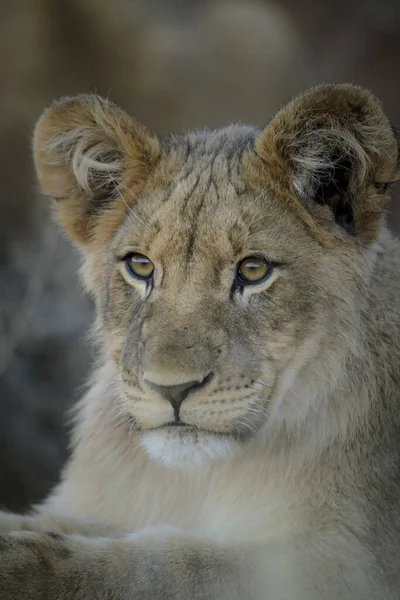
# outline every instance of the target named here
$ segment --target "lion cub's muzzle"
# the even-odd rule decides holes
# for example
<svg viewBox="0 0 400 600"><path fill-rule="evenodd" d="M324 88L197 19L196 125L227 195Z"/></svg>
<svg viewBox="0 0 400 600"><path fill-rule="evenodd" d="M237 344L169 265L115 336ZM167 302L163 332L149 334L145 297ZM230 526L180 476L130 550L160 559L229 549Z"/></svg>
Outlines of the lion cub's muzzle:
<svg viewBox="0 0 400 600"><path fill-rule="evenodd" d="M144 379L144 383L151 389L159 394L164 398L171 403L174 411L175 423L180 424L180 409L183 401L187 398L189 394L202 389L211 381L214 374L210 373L201 380L193 380L178 384L166 385L156 383L147 379L145 374Z"/></svg>

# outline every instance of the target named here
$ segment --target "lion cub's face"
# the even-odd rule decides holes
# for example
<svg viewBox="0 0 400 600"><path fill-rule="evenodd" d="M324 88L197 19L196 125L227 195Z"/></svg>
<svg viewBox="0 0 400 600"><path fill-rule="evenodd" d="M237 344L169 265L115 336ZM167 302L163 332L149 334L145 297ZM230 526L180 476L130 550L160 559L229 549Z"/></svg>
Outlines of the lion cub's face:
<svg viewBox="0 0 400 600"><path fill-rule="evenodd" d="M293 409L300 414L309 403L306 370L324 369L323 358L340 339L344 348L356 325L356 306L362 280L368 275L361 238L364 233L366 249L378 227L375 222L364 224L353 201L350 158L346 155L326 163L331 178L317 180L307 170L316 162L308 145L294 148L305 165L301 171L276 142L284 138L276 127L264 132L242 127L157 140L115 107L97 99L85 98L57 105L40 120L35 137L37 167L42 184L59 201L61 219L73 237L86 248L85 274L97 302L99 324L108 357L116 366L120 409L138 432L142 445L152 457L171 465L201 464L207 459L222 459L258 434L283 411L284 395L299 399ZM340 91L370 108L371 96L350 87ZM378 205L383 199L364 185L362 198Z"/></svg>
<svg viewBox="0 0 400 600"><path fill-rule="evenodd" d="M102 284L101 308L109 346L121 376L122 404L142 433L143 443L150 453L167 462L191 458L196 461L225 455L235 444L257 434L273 408L273 402L280 376L312 331L313 317L312 297L318 302L319 291L313 288L316 246L304 233L294 218L274 201L273 191L262 194L245 190L242 169L237 156L229 156L229 141L221 147L223 136L217 135L193 144L192 153L183 163L174 156L174 166L180 165L166 190L158 190L136 203L134 210L129 211L111 246ZM230 133L235 143L244 144L249 140L249 132L238 130Z"/></svg>

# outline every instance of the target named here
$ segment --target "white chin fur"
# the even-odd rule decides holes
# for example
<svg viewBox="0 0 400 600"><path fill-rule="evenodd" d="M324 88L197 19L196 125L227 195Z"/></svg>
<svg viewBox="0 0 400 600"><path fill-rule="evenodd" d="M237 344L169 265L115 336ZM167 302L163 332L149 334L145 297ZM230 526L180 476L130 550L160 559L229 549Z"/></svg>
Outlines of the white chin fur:
<svg viewBox="0 0 400 600"><path fill-rule="evenodd" d="M235 443L233 439L221 435L198 432L194 433L188 432L177 432L159 429L155 431L144 431L140 437L140 443L150 458L158 461L169 467L189 468L200 467L210 461L225 459L231 454L235 447Z"/></svg>

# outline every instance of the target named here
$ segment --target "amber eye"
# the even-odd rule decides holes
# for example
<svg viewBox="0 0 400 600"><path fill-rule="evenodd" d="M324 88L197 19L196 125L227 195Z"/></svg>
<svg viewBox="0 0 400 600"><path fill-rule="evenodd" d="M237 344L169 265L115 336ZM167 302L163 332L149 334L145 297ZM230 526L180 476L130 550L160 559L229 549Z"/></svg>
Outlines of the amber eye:
<svg viewBox="0 0 400 600"><path fill-rule="evenodd" d="M237 271L237 278L241 284L256 284L265 280L272 272L272 267L270 264L265 258L256 256L251 256L244 259L238 264Z"/></svg>
<svg viewBox="0 0 400 600"><path fill-rule="evenodd" d="M154 265L146 256L136 253L128 256L125 260L126 267L129 274L138 279L145 280L150 280L153 274L154 270Z"/></svg>

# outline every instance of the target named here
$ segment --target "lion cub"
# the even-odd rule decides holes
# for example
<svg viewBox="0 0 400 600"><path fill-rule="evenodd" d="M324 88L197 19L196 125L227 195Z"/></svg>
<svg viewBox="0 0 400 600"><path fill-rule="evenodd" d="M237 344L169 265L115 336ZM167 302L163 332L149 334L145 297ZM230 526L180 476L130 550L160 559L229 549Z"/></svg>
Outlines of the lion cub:
<svg viewBox="0 0 400 600"><path fill-rule="evenodd" d="M83 254L83 279L97 306L96 333L101 352L90 389L76 411L72 455L59 486L31 516L1 515L0 594L2 600L45 598L51 600L182 600L397 600L400 596L400 246L386 228L384 214L390 182L396 179L398 149L395 136L378 100L365 90L349 85L324 85L308 91L284 107L264 130L241 126L158 138L113 104L96 96L81 96L54 103L40 118L34 134L34 159L43 191L55 199L56 217Z"/></svg>

